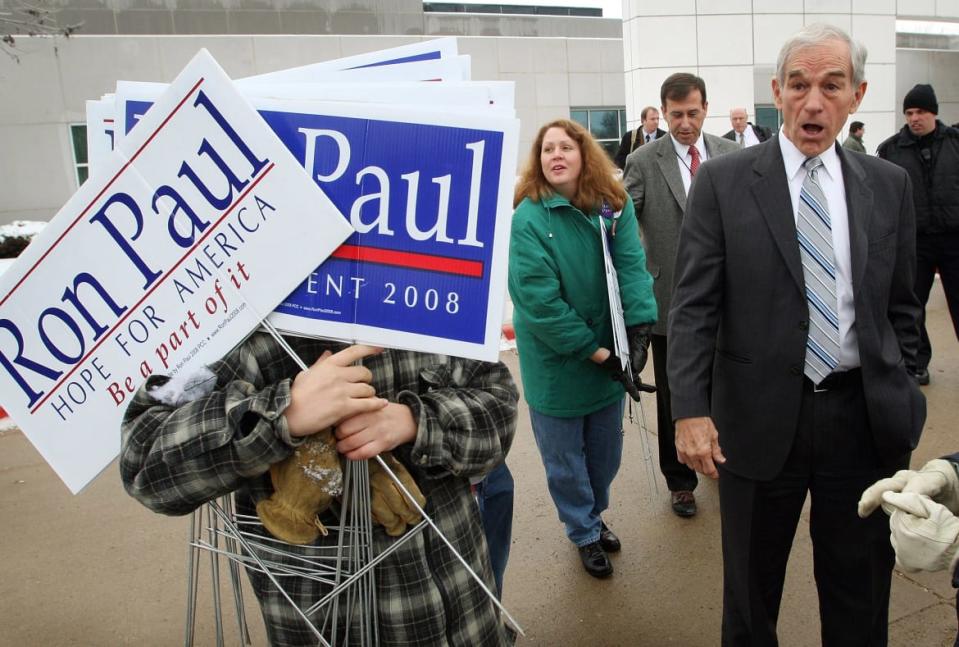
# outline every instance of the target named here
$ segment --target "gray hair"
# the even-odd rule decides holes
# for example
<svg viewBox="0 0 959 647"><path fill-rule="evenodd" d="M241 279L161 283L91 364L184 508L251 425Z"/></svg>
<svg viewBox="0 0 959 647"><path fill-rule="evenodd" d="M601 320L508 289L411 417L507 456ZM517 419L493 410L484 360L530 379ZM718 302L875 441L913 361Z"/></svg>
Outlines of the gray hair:
<svg viewBox="0 0 959 647"><path fill-rule="evenodd" d="M838 40L847 44L849 48L853 83L857 85L865 79L865 67L867 52L865 46L853 39L842 29L833 25L822 23L813 23L805 27L787 40L782 47L778 55L776 76L781 86L785 86L785 66L790 57L800 50L809 47L815 46L830 40Z"/></svg>

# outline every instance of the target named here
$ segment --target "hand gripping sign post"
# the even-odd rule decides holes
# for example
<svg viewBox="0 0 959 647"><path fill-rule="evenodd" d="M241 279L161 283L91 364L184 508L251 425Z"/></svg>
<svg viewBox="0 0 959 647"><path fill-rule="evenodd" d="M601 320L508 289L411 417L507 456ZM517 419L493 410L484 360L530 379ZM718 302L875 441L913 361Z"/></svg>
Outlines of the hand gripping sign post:
<svg viewBox="0 0 959 647"><path fill-rule="evenodd" d="M74 494L96 476L118 454L120 423L126 400L150 373L169 374L219 358L246 336L274 306L349 234L351 228L242 98L210 55L203 50L184 70L137 129L117 148L104 171L82 186L0 281L0 392L4 406Z"/></svg>

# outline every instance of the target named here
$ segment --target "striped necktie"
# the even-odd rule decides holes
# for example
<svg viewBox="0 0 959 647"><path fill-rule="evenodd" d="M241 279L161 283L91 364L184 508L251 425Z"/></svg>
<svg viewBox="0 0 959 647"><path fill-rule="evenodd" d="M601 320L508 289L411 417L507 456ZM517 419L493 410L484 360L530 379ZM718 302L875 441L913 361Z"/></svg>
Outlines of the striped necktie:
<svg viewBox="0 0 959 647"><path fill-rule="evenodd" d="M809 316L809 324L804 373L814 384L818 384L835 369L839 362L839 325L836 286L836 272L832 238L831 222L827 202L818 178L818 169L823 165L820 157L808 158L805 163L806 175L801 189L798 209L797 232L802 262Z"/></svg>

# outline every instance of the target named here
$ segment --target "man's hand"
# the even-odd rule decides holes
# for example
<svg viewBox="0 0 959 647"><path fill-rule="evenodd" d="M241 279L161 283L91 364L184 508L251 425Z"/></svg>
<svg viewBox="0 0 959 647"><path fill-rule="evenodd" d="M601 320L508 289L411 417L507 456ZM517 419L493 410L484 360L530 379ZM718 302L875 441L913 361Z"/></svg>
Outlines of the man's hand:
<svg viewBox="0 0 959 647"><path fill-rule="evenodd" d="M959 478L952 463L943 459L935 459L926 463L920 471L900 470L891 477L879 480L864 491L858 505L858 513L860 517L865 518L881 505L883 492L910 492L926 496L944 505L954 514L959 513Z"/></svg>
<svg viewBox="0 0 959 647"><path fill-rule="evenodd" d="M416 440L417 424L408 406L389 402L385 407L346 418L336 427L337 451L348 459L355 460L369 459L386 451L390 451L399 445Z"/></svg>
<svg viewBox="0 0 959 647"><path fill-rule="evenodd" d="M676 421L675 444L679 461L694 470L714 479L718 477L717 463L721 464L726 461L718 442L718 433L710 416L709 417L683 418Z"/></svg>
<svg viewBox="0 0 959 647"><path fill-rule="evenodd" d="M381 348L355 344L333 355L328 350L308 369L299 373L291 385L291 402L284 413L291 436L306 436L335 425L345 418L381 409L388 404L387 400L375 397L375 389L371 386L372 375L368 368L352 365L358 360L382 352Z"/></svg>

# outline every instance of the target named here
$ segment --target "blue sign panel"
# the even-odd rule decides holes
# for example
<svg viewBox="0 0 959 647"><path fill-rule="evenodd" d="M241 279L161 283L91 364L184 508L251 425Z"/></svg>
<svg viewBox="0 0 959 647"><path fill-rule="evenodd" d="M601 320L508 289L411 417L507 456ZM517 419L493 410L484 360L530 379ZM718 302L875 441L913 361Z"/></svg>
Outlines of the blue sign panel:
<svg viewBox="0 0 959 647"><path fill-rule="evenodd" d="M487 342L492 269L504 149L504 131L364 118L259 110L262 117L357 231L275 310L279 313L319 321L367 326L476 344ZM149 102L126 101L127 125L149 108Z"/></svg>
<svg viewBox="0 0 959 647"><path fill-rule="evenodd" d="M338 117L260 111L263 117L296 158L305 164L312 161L311 175L358 231L276 310L290 315L394 329L481 344L484 338L503 143L503 133L464 128Z"/></svg>

